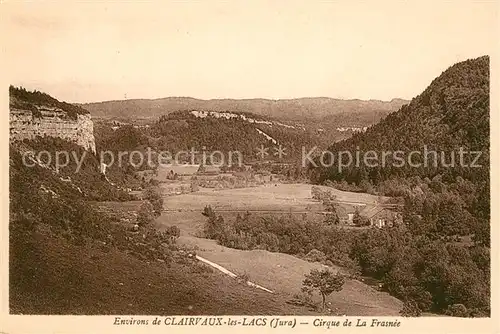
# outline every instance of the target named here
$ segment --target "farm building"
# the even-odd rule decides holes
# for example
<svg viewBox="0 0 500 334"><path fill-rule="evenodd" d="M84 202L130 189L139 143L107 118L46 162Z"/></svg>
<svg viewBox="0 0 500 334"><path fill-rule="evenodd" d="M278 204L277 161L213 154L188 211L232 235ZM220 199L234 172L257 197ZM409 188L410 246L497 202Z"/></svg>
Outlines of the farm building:
<svg viewBox="0 0 500 334"><path fill-rule="evenodd" d="M366 218L370 221L370 225L380 228L387 226L391 227L395 224L393 223L397 223L402 219L399 213L389 208L380 205L373 207L367 207L360 212L360 215Z"/></svg>
<svg viewBox="0 0 500 334"><path fill-rule="evenodd" d="M193 164L173 164L171 165L159 165L157 171L159 180L165 180L186 179L190 179L193 175L197 173L201 165Z"/></svg>
<svg viewBox="0 0 500 334"><path fill-rule="evenodd" d="M172 183L162 183L161 186L162 194L165 195L177 195L189 193L193 192L193 188L191 184L187 183L181 183L176 182Z"/></svg>

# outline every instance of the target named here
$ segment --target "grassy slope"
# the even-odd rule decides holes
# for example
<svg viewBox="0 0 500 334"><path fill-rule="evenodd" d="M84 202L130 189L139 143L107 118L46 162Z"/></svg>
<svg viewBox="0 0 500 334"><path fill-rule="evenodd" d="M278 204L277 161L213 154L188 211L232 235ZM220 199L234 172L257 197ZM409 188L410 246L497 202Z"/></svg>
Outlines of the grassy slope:
<svg viewBox="0 0 500 334"><path fill-rule="evenodd" d="M160 262L146 263L117 250L106 251L96 244L89 246L76 246L47 231L40 231L36 234L38 261L32 263L34 283L31 289L16 290L12 283L10 291L10 313L15 314L149 314L162 315L185 314L302 314L308 310L286 304L285 299L247 286L218 272L213 272L196 263L173 263L170 268L165 264Z"/></svg>
<svg viewBox="0 0 500 334"><path fill-rule="evenodd" d="M313 269L319 269L323 266L318 263L311 263L290 255L259 250L245 251L224 247L216 244L215 240L210 240L187 236L179 238L179 243L186 244L192 246L198 246L197 254L238 274L247 274L250 280L276 292L287 299L299 292L304 278L304 274L308 273ZM331 308L336 308L340 314L373 316L378 315L397 315L402 306L401 302L385 293L379 292L368 286L356 280L348 280L341 292L330 295L326 300L331 303ZM336 266L333 270L340 270ZM321 300L317 297L317 301Z"/></svg>

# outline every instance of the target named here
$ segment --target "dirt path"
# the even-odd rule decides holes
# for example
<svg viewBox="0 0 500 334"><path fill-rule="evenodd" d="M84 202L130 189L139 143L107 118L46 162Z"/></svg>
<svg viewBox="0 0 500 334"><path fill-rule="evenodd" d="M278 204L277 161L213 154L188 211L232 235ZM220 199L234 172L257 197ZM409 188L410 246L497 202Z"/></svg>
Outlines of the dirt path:
<svg viewBox="0 0 500 334"><path fill-rule="evenodd" d="M217 269L222 272L233 278L238 278L238 276L225 268L219 265L201 257L198 255L196 255L196 259L212 267ZM274 292L270 290L254 283L250 281L246 281L246 284L253 287L257 288L270 293Z"/></svg>

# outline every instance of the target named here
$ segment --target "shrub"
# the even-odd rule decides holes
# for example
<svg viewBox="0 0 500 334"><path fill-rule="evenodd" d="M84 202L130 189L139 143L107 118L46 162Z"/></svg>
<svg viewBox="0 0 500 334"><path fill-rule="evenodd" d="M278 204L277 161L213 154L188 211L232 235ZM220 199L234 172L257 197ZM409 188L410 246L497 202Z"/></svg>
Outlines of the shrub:
<svg viewBox="0 0 500 334"><path fill-rule="evenodd" d="M192 264L191 269L192 273L199 274L200 274L206 277L207 276L213 273L214 271L211 267L205 264L198 262L196 262Z"/></svg>
<svg viewBox="0 0 500 334"><path fill-rule="evenodd" d="M244 283L248 282L250 279L249 273L245 272L244 273L237 275L238 280Z"/></svg>
<svg viewBox="0 0 500 334"><path fill-rule="evenodd" d="M312 186L311 191L311 193L312 199L319 200L320 200L321 189L320 188L316 186Z"/></svg>
<svg viewBox="0 0 500 334"><path fill-rule="evenodd" d="M336 196L332 194L333 193L329 190L322 190L320 187L316 186L312 186L311 191L311 195L313 199L320 201L334 201L336 198Z"/></svg>
<svg viewBox="0 0 500 334"><path fill-rule="evenodd" d="M287 302L287 303L299 306L305 306L315 311L319 309L319 303L315 303L313 299L312 300L312 295L311 291L301 291L300 293L294 294L292 300L288 301Z"/></svg>

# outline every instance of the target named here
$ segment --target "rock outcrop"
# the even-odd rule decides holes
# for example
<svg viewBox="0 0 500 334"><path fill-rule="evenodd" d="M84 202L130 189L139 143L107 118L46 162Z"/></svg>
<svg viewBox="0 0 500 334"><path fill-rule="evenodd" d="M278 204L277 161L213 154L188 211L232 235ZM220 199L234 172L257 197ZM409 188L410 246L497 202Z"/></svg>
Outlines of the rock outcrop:
<svg viewBox="0 0 500 334"><path fill-rule="evenodd" d="M15 89L11 89L10 104L10 141L30 139L34 139L39 136L42 137L56 137L73 142L94 153L96 152L93 124L90 114L83 109L75 111L67 107L69 104L59 102L54 99L49 101L49 103L35 103L22 97L27 96L32 99L32 93ZM19 92L24 93L21 97Z"/></svg>

